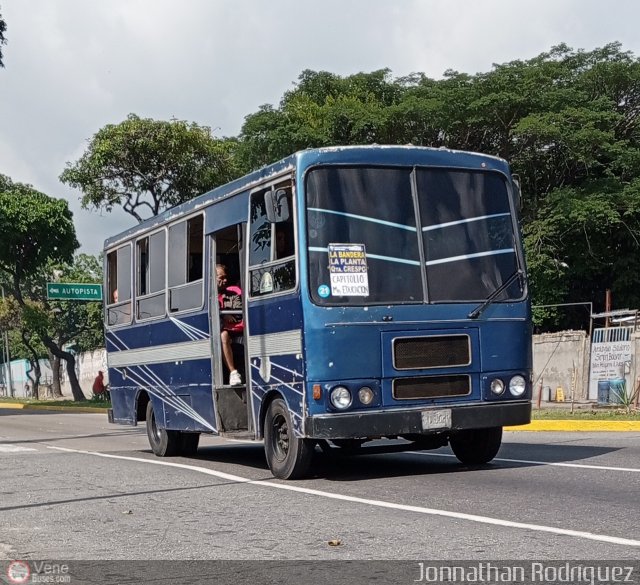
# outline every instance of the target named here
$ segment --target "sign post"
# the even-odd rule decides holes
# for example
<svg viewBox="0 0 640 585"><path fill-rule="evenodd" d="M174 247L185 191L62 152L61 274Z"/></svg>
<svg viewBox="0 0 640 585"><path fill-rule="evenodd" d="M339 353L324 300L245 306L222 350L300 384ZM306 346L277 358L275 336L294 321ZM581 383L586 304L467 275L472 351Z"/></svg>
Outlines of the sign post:
<svg viewBox="0 0 640 585"><path fill-rule="evenodd" d="M82 283L47 283L47 298L50 300L70 300L93 301L102 301L103 297L102 288L102 284Z"/></svg>

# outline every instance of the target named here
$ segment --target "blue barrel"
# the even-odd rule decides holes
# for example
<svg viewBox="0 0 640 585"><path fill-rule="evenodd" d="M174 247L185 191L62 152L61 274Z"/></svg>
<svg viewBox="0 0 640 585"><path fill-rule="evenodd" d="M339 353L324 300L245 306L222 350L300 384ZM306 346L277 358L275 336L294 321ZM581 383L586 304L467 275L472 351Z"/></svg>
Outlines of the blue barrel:
<svg viewBox="0 0 640 585"><path fill-rule="evenodd" d="M609 380L598 380L597 400L598 404L604 405L609 403L609 398L610 384Z"/></svg>
<svg viewBox="0 0 640 585"><path fill-rule="evenodd" d="M626 387L624 379L615 379L610 381L609 402L615 404L620 404L624 402L623 398L625 393Z"/></svg>

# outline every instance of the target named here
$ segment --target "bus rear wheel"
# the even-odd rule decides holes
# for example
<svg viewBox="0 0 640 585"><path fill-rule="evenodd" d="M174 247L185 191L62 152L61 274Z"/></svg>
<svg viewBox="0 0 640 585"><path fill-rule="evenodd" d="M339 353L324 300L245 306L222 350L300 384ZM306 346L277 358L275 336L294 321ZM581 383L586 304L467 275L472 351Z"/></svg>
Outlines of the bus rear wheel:
<svg viewBox="0 0 640 585"><path fill-rule="evenodd" d="M312 441L295 436L290 414L284 400L276 397L269 405L266 413L264 429L264 436L265 454L270 470L276 478L285 479L294 479L302 477L308 472L315 445Z"/></svg>
<svg viewBox="0 0 640 585"><path fill-rule="evenodd" d="M168 457L178 455L182 447L182 440L179 432L165 429L158 426L152 403L153 402L149 401L146 410L146 426L149 443L154 454L160 457Z"/></svg>
<svg viewBox="0 0 640 585"><path fill-rule="evenodd" d="M502 427L490 427L492 428L472 429L459 431L451 435L449 440L451 448L459 461L464 464L472 465L485 464L492 460L496 455L501 445L502 433Z"/></svg>

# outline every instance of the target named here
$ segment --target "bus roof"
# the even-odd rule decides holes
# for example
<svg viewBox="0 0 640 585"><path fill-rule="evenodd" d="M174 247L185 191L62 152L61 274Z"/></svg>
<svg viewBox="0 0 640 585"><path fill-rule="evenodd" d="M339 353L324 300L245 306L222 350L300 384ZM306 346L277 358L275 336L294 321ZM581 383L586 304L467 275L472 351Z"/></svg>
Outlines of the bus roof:
<svg viewBox="0 0 640 585"><path fill-rule="evenodd" d="M285 158L211 190L188 201L173 207L126 230L105 240L104 248L108 249L134 237L141 235L156 227L200 209L205 208L217 201L254 187L273 177L298 167L304 168L319 164L359 164L400 165L425 164L444 167L485 168L508 172L508 165L505 160L495 156L467 151L406 145L360 145L358 146L334 146L299 151Z"/></svg>

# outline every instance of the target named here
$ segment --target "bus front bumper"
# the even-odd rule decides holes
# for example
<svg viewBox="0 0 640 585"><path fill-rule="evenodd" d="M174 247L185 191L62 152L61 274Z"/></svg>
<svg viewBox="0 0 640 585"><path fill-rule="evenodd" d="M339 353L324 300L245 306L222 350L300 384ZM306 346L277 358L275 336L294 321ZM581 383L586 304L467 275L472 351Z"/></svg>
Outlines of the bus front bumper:
<svg viewBox="0 0 640 585"><path fill-rule="evenodd" d="M436 409L432 408L428 409L420 408L370 412L362 412L313 416L305 420L305 436L309 438L326 439L368 438L403 435L445 433L468 429L522 425L531 422L531 401L524 402L497 403L462 406L453 406ZM423 429L423 412L433 411L451 410L451 425L446 427Z"/></svg>

